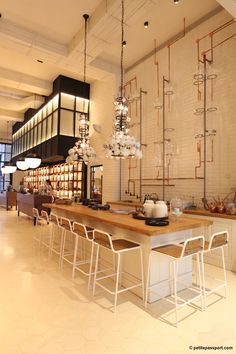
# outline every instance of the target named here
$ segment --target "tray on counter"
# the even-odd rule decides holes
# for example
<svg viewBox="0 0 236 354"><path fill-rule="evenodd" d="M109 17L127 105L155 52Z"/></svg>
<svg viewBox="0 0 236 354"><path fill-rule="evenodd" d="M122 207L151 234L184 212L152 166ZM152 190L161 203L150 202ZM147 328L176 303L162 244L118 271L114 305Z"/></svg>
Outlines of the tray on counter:
<svg viewBox="0 0 236 354"><path fill-rule="evenodd" d="M115 214L126 215L134 213L133 212L133 210L115 210L111 209L110 212Z"/></svg>
<svg viewBox="0 0 236 354"><path fill-rule="evenodd" d="M161 218L146 218L145 223L146 225L153 226L165 226L169 225L168 217L165 217Z"/></svg>

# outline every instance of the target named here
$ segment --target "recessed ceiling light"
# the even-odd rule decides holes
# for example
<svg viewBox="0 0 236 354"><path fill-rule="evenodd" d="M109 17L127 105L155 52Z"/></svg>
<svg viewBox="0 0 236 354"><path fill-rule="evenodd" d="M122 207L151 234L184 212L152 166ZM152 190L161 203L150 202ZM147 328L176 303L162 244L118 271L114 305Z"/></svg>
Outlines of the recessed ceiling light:
<svg viewBox="0 0 236 354"><path fill-rule="evenodd" d="M146 20L144 23L144 28L148 28L149 24L148 20L147 22Z"/></svg>
<svg viewBox="0 0 236 354"><path fill-rule="evenodd" d="M179 4L179 0L174 0L174 4Z"/></svg>
<svg viewBox="0 0 236 354"><path fill-rule="evenodd" d="M122 43L122 47L125 47L127 43L128 42L124 41Z"/></svg>
<svg viewBox="0 0 236 354"><path fill-rule="evenodd" d="M37 59L37 62L42 63L43 63L43 61L39 59Z"/></svg>

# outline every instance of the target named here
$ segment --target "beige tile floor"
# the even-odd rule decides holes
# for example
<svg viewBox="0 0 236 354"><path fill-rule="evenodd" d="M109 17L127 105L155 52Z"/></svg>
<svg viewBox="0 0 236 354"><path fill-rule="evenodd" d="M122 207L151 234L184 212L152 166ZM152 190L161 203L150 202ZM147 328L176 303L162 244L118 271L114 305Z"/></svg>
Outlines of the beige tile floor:
<svg viewBox="0 0 236 354"><path fill-rule="evenodd" d="M115 316L110 309L111 303L109 298L100 289L94 299L88 295L86 280L83 276L77 275L75 280L71 281L71 268L67 265L60 271L55 258L49 259L46 253L40 254L34 244L33 235L36 229L25 215L18 218L15 211L6 211L0 208L0 350L0 354L155 354L192 353L188 346L234 346L234 350L219 350L218 352L236 353L236 274L228 272L229 289L227 299L221 299L209 307L206 312L197 311L188 317L189 310L182 309L179 317L187 316L180 324L178 329L170 325L151 312L144 309L140 300L133 295L120 296L118 304L118 312ZM160 303L156 310L165 315L165 307ZM214 295L207 300L213 302L219 298ZM218 272L218 268L210 267L211 273Z"/></svg>

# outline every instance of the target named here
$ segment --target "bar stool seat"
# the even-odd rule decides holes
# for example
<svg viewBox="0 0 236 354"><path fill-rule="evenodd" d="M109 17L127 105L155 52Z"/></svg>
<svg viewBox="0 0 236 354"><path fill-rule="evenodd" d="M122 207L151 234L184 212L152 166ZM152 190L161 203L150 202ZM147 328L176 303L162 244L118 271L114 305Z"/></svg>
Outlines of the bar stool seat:
<svg viewBox="0 0 236 354"><path fill-rule="evenodd" d="M176 244L170 244L158 247L153 248L149 256L146 290L145 302L145 306L147 306L149 291L151 291L151 286L149 285L150 279L150 275L151 259L152 255L156 254L160 254L168 258L170 262L170 279L169 277L170 284L171 296L174 295L174 300L167 298L165 299L175 305L175 316L176 320L175 322L176 328L178 325L178 315L177 310L182 307L192 303L200 298L201 302L201 309L204 309L203 297L202 272L201 268L200 259L202 260L203 251L204 247L204 238L205 237L201 236L190 238L185 240L184 243ZM197 265L199 280L200 284L199 284L198 288L193 288L191 283L191 288L196 295L191 298L187 300L179 296L177 292L177 282L179 277L178 272L178 264L181 260L185 258L194 256L195 254L197 258ZM173 283L173 293L172 290L172 281Z"/></svg>
<svg viewBox="0 0 236 354"><path fill-rule="evenodd" d="M114 305L113 303L114 312L116 312L117 304L117 298L120 293L139 287L141 287L142 291L142 296L144 300L144 287L143 264L143 257L141 245L137 243L124 239L118 239L112 240L111 235L105 232L95 229L93 237L94 237L94 242L97 247L95 266L93 288L93 296L95 293L96 284L97 285L102 288L106 291L114 296ZM132 276L132 280L129 279L130 286L122 284L121 279L121 274L125 274L127 273L121 270L121 255L124 253L128 253L132 251L139 251L140 257L140 266L141 280L134 276ZM110 251L113 255L117 256L117 263L113 264L112 268L106 268L102 269L101 265L99 263L100 248L104 248ZM114 281L114 290L111 290L109 286L104 284L102 281L106 279ZM112 273L106 274L107 271L112 271ZM113 263L115 263L115 260L113 256Z"/></svg>

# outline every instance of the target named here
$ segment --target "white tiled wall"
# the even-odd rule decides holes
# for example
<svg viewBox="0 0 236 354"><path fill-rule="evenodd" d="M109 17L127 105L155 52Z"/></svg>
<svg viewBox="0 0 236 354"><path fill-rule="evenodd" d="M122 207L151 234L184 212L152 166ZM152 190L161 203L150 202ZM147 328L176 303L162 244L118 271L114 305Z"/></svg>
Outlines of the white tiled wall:
<svg viewBox="0 0 236 354"><path fill-rule="evenodd" d="M224 10L222 12L200 25L171 47L171 79L174 93L170 101L170 113L167 104L166 115L166 126L175 128L174 132L166 133L166 137L175 145L176 154L171 158L170 177L179 179L170 180L171 186L166 187L166 201L174 196L179 196L189 200L194 196L196 202L200 205L203 194L203 179L195 179L195 167L198 163L198 156L195 135L203 132L203 117L193 115L195 108L203 106L203 102L198 102L196 86L193 85L193 75L196 71L197 66L196 53L196 39L211 31L231 18ZM217 72L218 76L214 83L214 102L210 101L208 92L208 106L218 106L218 111L207 115L207 129L217 129L217 134L214 139L214 163L207 163L207 195L209 199L214 196L223 198L232 188L236 188L236 120L235 111L236 101L235 97L236 87L236 36L215 50L214 62L213 67ZM142 119L142 143L148 145L143 147L142 171L143 183L141 200L148 193L156 192L162 199L162 187L157 185L163 182L154 180L158 174L157 164L160 164L161 156L161 146L154 143L162 141L162 111L160 111L159 123L157 117L157 111L153 104L156 97L156 74L153 56L126 73L126 81L137 76L138 88L146 90L147 94L142 96L143 100ZM104 81L95 82L91 86L91 123L102 124L102 134L95 133L91 127L92 136L91 141L97 152L97 164L102 163L104 167L104 178L103 201L120 199L120 161L106 160L101 146L111 133L114 95L116 91L116 81L113 76ZM133 161L122 161L121 186L121 198L128 200L137 200L140 196L140 161ZM136 115L136 102L131 103L131 113L132 123L136 123L130 133L139 139L140 127L140 101L138 101ZM163 49L157 55L160 67L160 92L162 89L162 76L167 74L167 49ZM215 36L215 44L236 31L236 23L234 25ZM128 189L128 177L129 165L131 182ZM209 47L208 37L204 44L205 49ZM204 175L202 167L198 172L200 176ZM159 176L162 177L162 168L159 168ZM207 157L210 158L209 141ZM133 194L134 183L136 188Z"/></svg>

